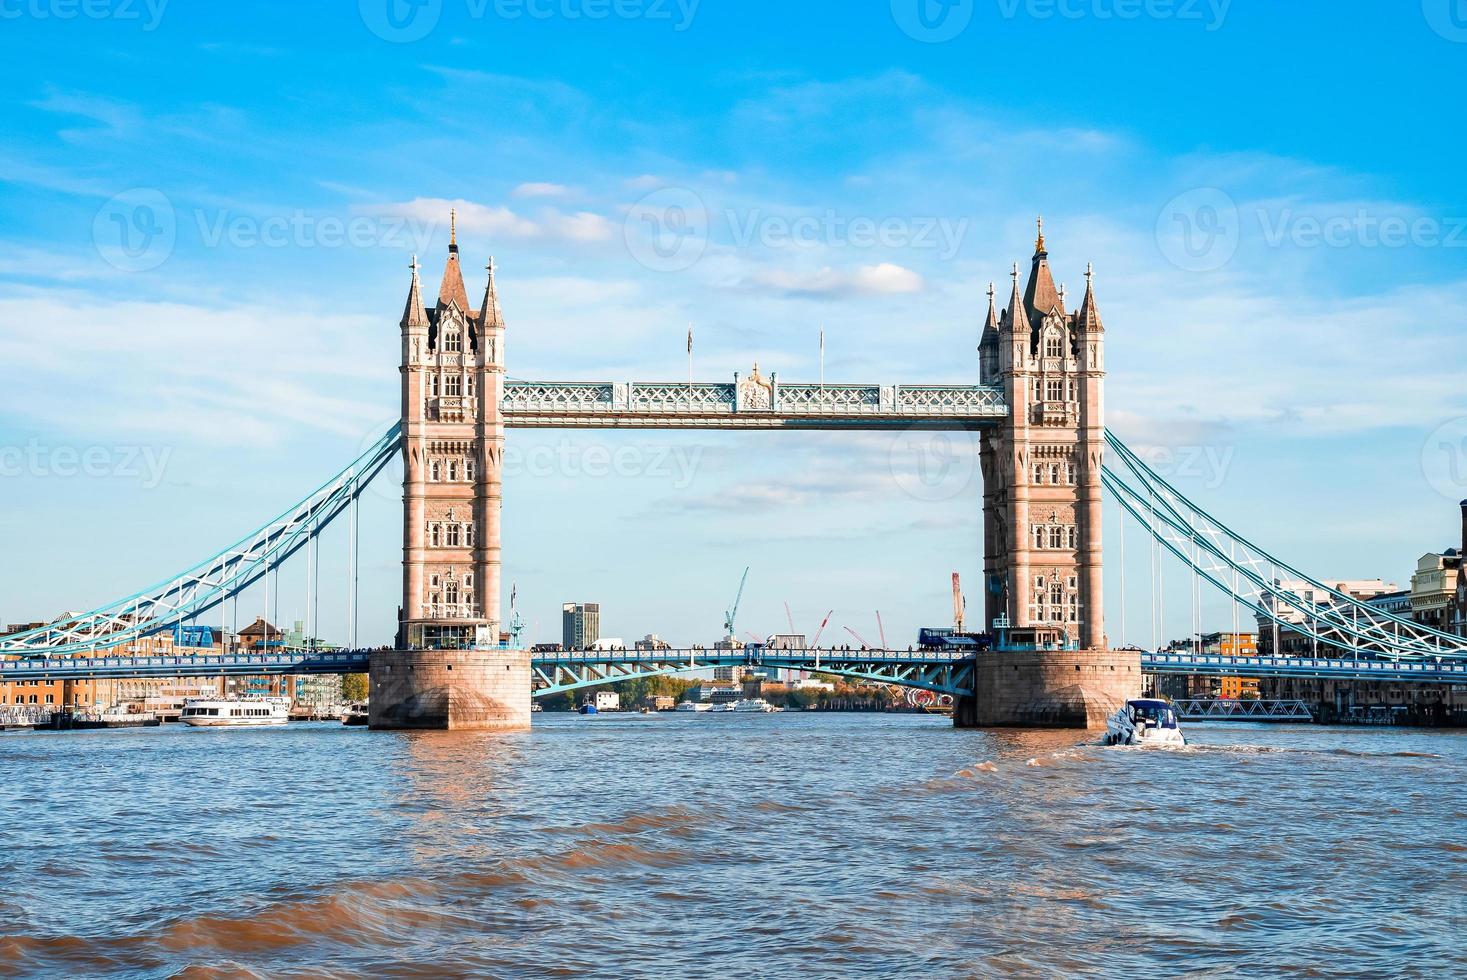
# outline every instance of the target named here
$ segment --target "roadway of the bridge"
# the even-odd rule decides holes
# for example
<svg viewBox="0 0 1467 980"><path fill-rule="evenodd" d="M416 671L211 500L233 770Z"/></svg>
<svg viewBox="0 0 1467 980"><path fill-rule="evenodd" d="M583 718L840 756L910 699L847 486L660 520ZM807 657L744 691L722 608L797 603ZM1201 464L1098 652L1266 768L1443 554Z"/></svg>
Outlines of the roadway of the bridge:
<svg viewBox="0 0 1467 980"><path fill-rule="evenodd" d="M598 651L534 654L531 663L536 697L624 680L728 666L809 671L958 695L972 694L975 659L971 654L938 651L838 650L765 651L759 654L699 649L658 651ZM37 658L0 660L0 681L49 681L99 678L237 676L280 674L335 674L367 671L371 650L329 651L288 650L265 653ZM1321 678L1347 680L1467 684L1467 663L1301 657L1297 658L1142 652L1141 665L1144 673L1194 674L1220 676Z"/></svg>

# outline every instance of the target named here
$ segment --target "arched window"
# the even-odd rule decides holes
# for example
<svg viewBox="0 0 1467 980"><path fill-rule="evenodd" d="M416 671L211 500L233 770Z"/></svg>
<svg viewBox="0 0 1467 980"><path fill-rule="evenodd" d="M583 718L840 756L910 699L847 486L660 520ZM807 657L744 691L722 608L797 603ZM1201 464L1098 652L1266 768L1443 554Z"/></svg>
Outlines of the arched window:
<svg viewBox="0 0 1467 980"><path fill-rule="evenodd" d="M429 478L431 482L438 482L441 478L440 462L437 459L430 461L429 474Z"/></svg>
<svg viewBox="0 0 1467 980"><path fill-rule="evenodd" d="M464 463L464 477L467 482L473 482L475 478L475 462L473 458L467 458Z"/></svg>
<svg viewBox="0 0 1467 980"><path fill-rule="evenodd" d="M473 548L475 544L474 523L468 523L464 525L464 543L466 547Z"/></svg>
<svg viewBox="0 0 1467 980"><path fill-rule="evenodd" d="M1062 538L1063 528L1058 525L1050 525L1048 535L1050 548L1059 550L1062 546Z"/></svg>
<svg viewBox="0 0 1467 980"><path fill-rule="evenodd" d="M460 525L456 524L446 524L447 536L447 546L452 548L459 546L460 540Z"/></svg>
<svg viewBox="0 0 1467 980"><path fill-rule="evenodd" d="M439 547L441 542L440 525L435 523L429 525L429 539L431 547ZM437 584L436 576L433 584Z"/></svg>
<svg viewBox="0 0 1467 980"><path fill-rule="evenodd" d="M1043 525L1034 525L1033 529L1034 535L1034 548L1041 549L1045 547L1045 535Z"/></svg>
<svg viewBox="0 0 1467 980"><path fill-rule="evenodd" d="M445 389L444 394L449 397L457 397L460 393L461 378L457 375L450 375L444 378Z"/></svg>
<svg viewBox="0 0 1467 980"><path fill-rule="evenodd" d="M428 377L428 395L431 397L437 397L439 393L439 376L436 374L430 374Z"/></svg>
<svg viewBox="0 0 1467 980"><path fill-rule="evenodd" d="M447 467L447 482L457 482L457 463L453 460L449 460L446 465Z"/></svg>
<svg viewBox="0 0 1467 980"><path fill-rule="evenodd" d="M459 353L462 348L461 334L458 331L454 330L446 333L445 338L445 351L452 353Z"/></svg>
<svg viewBox="0 0 1467 980"><path fill-rule="evenodd" d="M1050 464L1049 471L1050 483L1056 485L1060 484L1060 468L1058 464Z"/></svg>
<svg viewBox="0 0 1467 980"><path fill-rule="evenodd" d="M471 572L465 574L464 579L464 588L466 593L472 591L474 584L474 574Z"/></svg>
<svg viewBox="0 0 1467 980"><path fill-rule="evenodd" d="M471 398L475 397L476 391L476 383L475 376L471 374L467 377L466 384L466 395Z"/></svg>
<svg viewBox="0 0 1467 980"><path fill-rule="evenodd" d="M1077 548L1077 528L1074 524L1067 527L1067 547L1072 550Z"/></svg>
<svg viewBox="0 0 1467 980"><path fill-rule="evenodd" d="M1034 464L1033 469L1033 483L1037 485L1043 483L1043 468L1041 464Z"/></svg>
<svg viewBox="0 0 1467 980"><path fill-rule="evenodd" d="M1046 334L1045 345L1045 357L1057 358L1063 356L1063 341L1058 331L1052 330Z"/></svg>
<svg viewBox="0 0 1467 980"><path fill-rule="evenodd" d="M456 612L460 603L459 587L455 582L449 581L445 588L445 603L448 607L449 613Z"/></svg>

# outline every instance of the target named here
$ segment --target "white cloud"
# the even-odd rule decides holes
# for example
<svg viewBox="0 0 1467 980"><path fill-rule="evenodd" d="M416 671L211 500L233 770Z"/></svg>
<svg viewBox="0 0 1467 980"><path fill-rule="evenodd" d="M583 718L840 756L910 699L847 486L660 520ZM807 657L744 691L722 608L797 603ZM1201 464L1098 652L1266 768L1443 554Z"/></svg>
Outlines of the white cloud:
<svg viewBox="0 0 1467 980"><path fill-rule="evenodd" d="M872 265L863 265L851 270L840 270L827 266L805 272L774 268L759 269L749 274L741 284L744 288L767 289L794 296L847 296L916 293L924 289L924 279L916 272L888 261Z"/></svg>
<svg viewBox="0 0 1467 980"><path fill-rule="evenodd" d="M526 182L518 185L513 191L513 196L521 198L550 198L565 197L570 193L569 188L561 184L545 182Z"/></svg>

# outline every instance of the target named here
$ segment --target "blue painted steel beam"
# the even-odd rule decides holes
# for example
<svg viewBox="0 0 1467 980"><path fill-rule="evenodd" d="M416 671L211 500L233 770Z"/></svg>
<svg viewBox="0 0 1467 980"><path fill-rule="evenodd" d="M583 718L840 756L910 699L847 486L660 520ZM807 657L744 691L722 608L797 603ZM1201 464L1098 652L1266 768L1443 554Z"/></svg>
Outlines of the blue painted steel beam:
<svg viewBox="0 0 1467 980"><path fill-rule="evenodd" d="M957 695L972 693L975 658L940 652L864 651L787 651L750 655L737 651L680 650L653 653L603 652L533 656L531 666L537 686L536 696L602 685L622 680L730 666L810 671ZM371 650L323 651L283 650L263 653L0 659L0 681L85 679L92 678L354 673L367 671ZM1142 671L1150 673L1251 677L1290 677L1430 683L1467 684L1467 663L1443 662L1222 656L1179 653L1141 653Z"/></svg>

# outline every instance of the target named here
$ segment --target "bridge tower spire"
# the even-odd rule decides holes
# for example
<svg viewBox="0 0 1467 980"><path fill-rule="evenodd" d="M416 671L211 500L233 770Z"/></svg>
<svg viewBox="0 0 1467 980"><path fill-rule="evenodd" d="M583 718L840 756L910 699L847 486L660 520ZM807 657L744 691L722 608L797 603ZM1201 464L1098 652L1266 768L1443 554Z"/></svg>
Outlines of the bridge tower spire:
<svg viewBox="0 0 1467 980"><path fill-rule="evenodd" d="M1000 629L999 646L1012 650L1019 679L999 680L1004 691L980 692L966 719L969 723L1094 724L1096 712L1116 700L1107 694L1094 706L1090 694L1109 691L1101 679L1076 695L1057 699L1055 684L1067 676L1066 689L1091 678L1068 676L1064 671L1117 668L1106 649L1101 532L1101 468L1104 439L1104 337L1088 267L1086 294L1078 311L1068 311L1052 276L1041 218L1027 281L1021 293L1017 263L1007 308L996 317L992 304L980 349L981 381L1003 388L1009 417L983 433L985 629ZM1139 675L1127 668L1126 683L1139 683ZM1050 656L1043 648L1063 648ZM1066 660L1062 671L1055 657Z"/></svg>
<svg viewBox="0 0 1467 980"><path fill-rule="evenodd" d="M415 256L407 306L402 319L401 400L404 470L403 501L403 587L397 650L372 653L371 726L386 728L528 729L530 705L529 659L524 651L499 650L502 624L500 611L502 478L505 432L502 410L504 387L504 328L490 259L484 299L477 312L470 307L462 274L454 213L448 252L435 306L424 307Z"/></svg>

